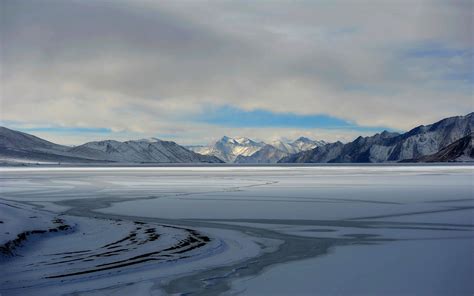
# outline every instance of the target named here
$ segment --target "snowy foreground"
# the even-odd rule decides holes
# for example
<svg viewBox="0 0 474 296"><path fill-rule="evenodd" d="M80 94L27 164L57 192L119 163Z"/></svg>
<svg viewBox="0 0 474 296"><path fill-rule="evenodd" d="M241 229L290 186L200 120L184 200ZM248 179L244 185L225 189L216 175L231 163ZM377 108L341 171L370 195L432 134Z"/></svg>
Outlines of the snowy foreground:
<svg viewBox="0 0 474 296"><path fill-rule="evenodd" d="M474 288L474 168L470 166L337 166L331 167L206 167L112 168L0 168L0 291L1 295L154 295L180 294L205 295L328 295L394 294L401 295L473 295Z"/></svg>

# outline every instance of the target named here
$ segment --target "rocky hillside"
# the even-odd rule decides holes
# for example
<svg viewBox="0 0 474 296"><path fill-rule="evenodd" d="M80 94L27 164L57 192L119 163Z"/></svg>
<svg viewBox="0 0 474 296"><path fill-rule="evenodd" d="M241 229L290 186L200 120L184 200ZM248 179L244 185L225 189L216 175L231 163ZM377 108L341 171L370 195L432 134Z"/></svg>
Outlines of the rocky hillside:
<svg viewBox="0 0 474 296"><path fill-rule="evenodd" d="M474 112L464 116L459 116L447 118L430 125L422 125L402 134L392 133L386 131L369 137L359 137L353 141L347 144L337 143L330 144L288 156L279 161L283 163L302 163L306 162L323 163L363 163L396 162L411 159L416 159L436 153L454 142L470 134L474 129Z"/></svg>
<svg viewBox="0 0 474 296"><path fill-rule="evenodd" d="M442 149L436 153L418 158L412 161L419 162L470 162L474 161L473 138L474 134L472 133L467 136L460 139Z"/></svg>

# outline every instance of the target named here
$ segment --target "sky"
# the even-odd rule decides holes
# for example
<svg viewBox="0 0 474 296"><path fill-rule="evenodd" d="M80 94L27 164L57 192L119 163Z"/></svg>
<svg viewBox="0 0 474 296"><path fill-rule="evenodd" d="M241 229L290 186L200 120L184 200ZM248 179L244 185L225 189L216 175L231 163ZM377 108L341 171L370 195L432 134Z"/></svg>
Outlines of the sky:
<svg viewBox="0 0 474 296"><path fill-rule="evenodd" d="M329 141L348 141L360 135L370 135L385 129L400 132L450 116L463 115L474 111L473 90L474 80L473 1L376 0L244 1L203 1L81 0L59 1L1 0L0 5L0 124L40 136L60 144L79 144L90 140L113 139L122 140L155 137L183 144L205 144L224 136L245 136L258 140L293 139L302 136Z"/></svg>

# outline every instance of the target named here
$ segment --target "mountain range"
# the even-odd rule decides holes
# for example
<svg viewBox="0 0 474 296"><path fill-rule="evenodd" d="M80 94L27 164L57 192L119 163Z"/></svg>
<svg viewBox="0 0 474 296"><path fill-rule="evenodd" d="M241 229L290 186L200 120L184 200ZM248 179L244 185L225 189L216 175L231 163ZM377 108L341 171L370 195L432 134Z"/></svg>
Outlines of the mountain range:
<svg viewBox="0 0 474 296"><path fill-rule="evenodd" d="M327 143L323 141L316 141L303 137L299 138L293 142L280 140L274 141L269 144L262 142L258 142L244 137L232 138L225 136L209 146L188 146L187 148L195 152L205 155L213 155L229 163L275 163L282 158L289 155L314 148Z"/></svg>
<svg viewBox="0 0 474 296"><path fill-rule="evenodd" d="M474 127L474 112L463 116L449 117L432 124L419 126L405 133L400 133L384 131L368 137L359 137L350 143L317 141L302 137L294 141L274 141L270 143L259 142L244 137L232 138L225 136L209 146L181 146L171 141L165 141L154 138L121 142L112 140L90 142L74 147L56 144L29 134L9 129L5 127L0 127L0 162L5 163L17 162L80 163L238 163L246 164L271 163L371 163L398 162L439 162L456 161L461 162L474 161L474 153L472 148Z"/></svg>
<svg viewBox="0 0 474 296"><path fill-rule="evenodd" d="M374 163L389 162L412 161L423 161L423 159L439 159L439 161L463 161L472 160L471 155L458 155L450 154L450 157L440 158L436 158L436 154L462 138L470 136L473 131L474 125L474 112L464 116L460 116L450 117L439 121L433 124L419 126L407 132L402 134L385 131L369 137L359 137L353 141L345 144L338 142L332 143L309 150L290 155L279 160L280 163ZM463 151L469 151L469 144L472 150L472 141L465 140L463 143L467 145ZM425 158L432 154L434 158Z"/></svg>
<svg viewBox="0 0 474 296"><path fill-rule="evenodd" d="M187 148L197 153L204 155L213 155L226 162L232 163L239 155L247 156L251 155L262 148L266 144L262 142L257 142L244 137L238 138L231 138L224 135L221 139L212 144L208 146L188 146Z"/></svg>
<svg viewBox="0 0 474 296"><path fill-rule="evenodd" d="M72 147L55 144L37 137L21 132L12 130L4 127L0 127L0 158L4 161L27 162L56 162L87 163L102 162L111 163L115 162L122 163L222 163L221 160L214 156L202 155L189 150L171 141L163 141L155 138L150 139L122 142L110 140L89 142L79 146Z"/></svg>

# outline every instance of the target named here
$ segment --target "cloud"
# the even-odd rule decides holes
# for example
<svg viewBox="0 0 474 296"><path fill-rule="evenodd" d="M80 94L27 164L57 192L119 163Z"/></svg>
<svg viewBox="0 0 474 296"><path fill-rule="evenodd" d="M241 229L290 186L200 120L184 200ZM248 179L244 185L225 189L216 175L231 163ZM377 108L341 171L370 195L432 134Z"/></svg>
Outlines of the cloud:
<svg viewBox="0 0 474 296"><path fill-rule="evenodd" d="M203 122L192 122L211 106L216 109L227 106L247 112L289 113L301 116L323 115L363 126L380 126L396 129L408 129L416 125L431 122L447 116L465 114L472 111L473 28L472 1L263 1L158 1L6 1L1 3L1 119L42 126L51 125L82 128L103 127L118 133L146 135L163 134L202 140ZM213 135L222 132L238 133L237 129L207 122L204 127ZM260 130L267 132L306 132L304 127L274 128L261 126ZM346 134L357 132L349 129Z"/></svg>

